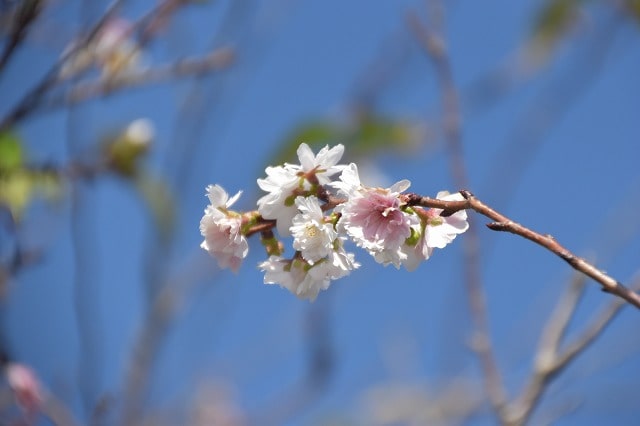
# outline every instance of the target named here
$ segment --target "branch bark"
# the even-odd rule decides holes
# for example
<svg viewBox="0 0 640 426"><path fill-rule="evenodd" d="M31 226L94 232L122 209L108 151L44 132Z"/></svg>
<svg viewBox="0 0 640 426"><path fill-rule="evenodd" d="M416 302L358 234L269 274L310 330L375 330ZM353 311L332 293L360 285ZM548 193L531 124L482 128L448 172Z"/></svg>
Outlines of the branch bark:
<svg viewBox="0 0 640 426"><path fill-rule="evenodd" d="M470 209L494 221L485 225L491 230L516 234L545 248L568 263L571 267L598 282L601 286L603 291L613 294L625 300L640 310L640 295L626 287L622 284L584 259L577 256L563 246L550 234L541 234L513 221L485 204L474 196L470 191L463 190L459 193L466 199L461 201L445 201L421 196L414 194L405 194L406 204L443 209L442 215L447 216L464 209Z"/></svg>

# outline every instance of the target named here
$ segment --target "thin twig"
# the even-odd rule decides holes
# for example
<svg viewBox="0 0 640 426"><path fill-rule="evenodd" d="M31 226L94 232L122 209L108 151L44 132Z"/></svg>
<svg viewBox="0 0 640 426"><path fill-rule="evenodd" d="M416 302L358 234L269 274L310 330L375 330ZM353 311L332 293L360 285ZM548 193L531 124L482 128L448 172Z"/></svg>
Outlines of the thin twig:
<svg viewBox="0 0 640 426"><path fill-rule="evenodd" d="M450 201L423 196L413 193L408 193L401 195L402 200L406 205L442 209L441 216L449 216L459 211L470 209L494 221L486 225L490 230L508 232L525 238L545 248L565 261L574 269L591 278L600 284L603 291L613 294L625 300L634 306L640 309L640 295L626 287L622 284L584 259L577 256L563 246L550 234L541 234L513 221L490 207L474 196L470 191L464 190L458 192L463 196L465 200L455 201ZM260 218L259 222L260 232L275 227L275 223L269 222ZM254 234L253 230L248 230L249 234Z"/></svg>
<svg viewBox="0 0 640 426"><path fill-rule="evenodd" d="M515 222L488 206L478 199L470 192L465 189L459 192L466 199L459 201L445 201L427 197L423 197L416 194L408 194L404 196L407 204L433 208L444 209L442 215L447 216L464 209L470 209L494 221L486 225L490 230L513 233L529 240L547 249L568 263L571 267L596 281L602 286L602 290L620 297L640 309L640 295L626 287L622 284L584 259L577 256L556 241L554 237L548 234L543 235Z"/></svg>

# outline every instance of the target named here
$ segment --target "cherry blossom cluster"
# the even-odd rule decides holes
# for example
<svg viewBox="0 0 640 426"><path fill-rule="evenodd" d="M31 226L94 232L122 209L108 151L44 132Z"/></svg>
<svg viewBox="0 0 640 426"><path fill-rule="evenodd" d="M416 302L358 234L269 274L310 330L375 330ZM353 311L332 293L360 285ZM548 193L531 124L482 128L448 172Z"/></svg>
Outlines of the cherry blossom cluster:
<svg viewBox="0 0 640 426"><path fill-rule="evenodd" d="M257 210L241 213L230 209L242 192L230 197L220 185L210 185L207 189L209 204L200 223L200 230L204 240L201 246L217 260L220 267L237 271L248 252L247 237L259 233L269 258L258 266L265 273L264 284L279 284L300 298L314 300L320 291L328 288L332 281L345 276L360 266L353 253L346 251L345 244L349 240L368 252L379 263L414 270L422 260L429 259L435 248L443 248L468 229L467 215L463 209L445 217L440 209L428 209L408 204L404 193L410 186L409 180L402 180L388 188L368 187L361 183L356 164L338 165L344 151L343 145L322 148L316 155L304 142L297 150L299 163L266 168L266 178L256 180L260 188L267 193L257 201ZM280 237L293 237L294 255L284 256L284 244L273 234L274 227ZM439 192L437 198L448 201L463 200L462 195Z"/></svg>

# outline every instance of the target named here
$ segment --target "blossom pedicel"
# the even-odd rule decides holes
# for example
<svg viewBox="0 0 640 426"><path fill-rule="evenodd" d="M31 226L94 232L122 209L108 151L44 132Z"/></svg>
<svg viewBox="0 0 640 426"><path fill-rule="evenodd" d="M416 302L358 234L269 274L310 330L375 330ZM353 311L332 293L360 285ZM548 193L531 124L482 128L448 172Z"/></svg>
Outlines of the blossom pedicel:
<svg viewBox="0 0 640 426"><path fill-rule="evenodd" d="M299 163L266 168L266 178L256 180L259 187L267 193L257 201L257 211L240 213L228 210L242 192L231 198L220 185L211 185L207 189L210 202L200 223L200 230L205 239L200 246L216 258L221 268L229 268L237 272L248 251L247 237L259 232L270 256L258 266L265 273L264 284L277 284L303 299L315 300L320 291L328 289L332 281L345 276L360 266L355 260L354 254L344 250L344 242L348 239L371 254L378 263L414 270L422 261L428 259L436 248L443 248L468 229L467 216L464 210L445 217L440 209L429 209L407 205L403 192L409 188L410 182L404 179L388 188L369 187L361 184L356 164L338 165L344 151L343 145L322 148L315 156L307 144L302 143L297 151ZM275 227L280 237L293 237L293 257L282 257L282 243L272 234ZM436 198L448 201L462 200L460 193L439 192Z"/></svg>

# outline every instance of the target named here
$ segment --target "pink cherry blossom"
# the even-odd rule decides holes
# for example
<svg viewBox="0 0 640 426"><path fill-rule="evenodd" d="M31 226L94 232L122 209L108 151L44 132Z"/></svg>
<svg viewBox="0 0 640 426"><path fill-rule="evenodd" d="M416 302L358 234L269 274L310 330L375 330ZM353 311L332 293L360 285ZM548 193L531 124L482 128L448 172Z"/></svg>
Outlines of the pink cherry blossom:
<svg viewBox="0 0 640 426"><path fill-rule="evenodd" d="M19 363L10 363L5 367L5 371L8 383L14 393L18 405L30 416L32 416L39 411L43 401L43 394L40 383L34 371L27 366Z"/></svg>
<svg viewBox="0 0 640 426"><path fill-rule="evenodd" d="M341 182L336 182L333 186L339 189L342 194L348 197L347 202L337 207L336 212L342 213L338 224L340 229L345 231L355 241L357 245L366 249L381 263L386 264L392 263L398 268L405 256L400 249L402 245L411 234L411 227L419 223L417 216L405 212L399 194L410 186L410 182L406 180L401 181L386 189L366 187L360 184L356 165L352 164L342 173Z"/></svg>

